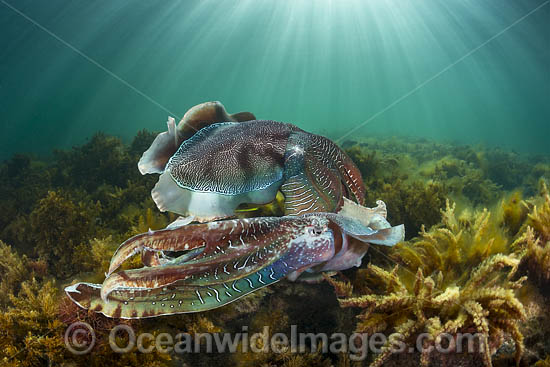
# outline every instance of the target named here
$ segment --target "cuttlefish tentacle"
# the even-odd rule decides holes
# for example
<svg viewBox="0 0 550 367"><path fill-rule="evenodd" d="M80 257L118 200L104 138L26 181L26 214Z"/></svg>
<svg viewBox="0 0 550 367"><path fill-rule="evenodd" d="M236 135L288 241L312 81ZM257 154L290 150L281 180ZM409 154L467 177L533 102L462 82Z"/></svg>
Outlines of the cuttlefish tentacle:
<svg viewBox="0 0 550 367"><path fill-rule="evenodd" d="M169 251L173 252L193 250L205 246L203 257L222 251L231 255L248 248L260 238L279 235L285 232L277 227L286 219L274 218L251 218L249 219L238 219L207 223L191 224L170 229L151 231L134 236L121 244L112 257L107 275L112 274L125 261L134 255L143 251L152 252Z"/></svg>
<svg viewBox="0 0 550 367"><path fill-rule="evenodd" d="M151 251L143 248L141 251L141 260L144 265L149 267L162 265L166 263L168 258L163 251ZM183 226L193 222L194 216L182 217L181 216L167 226L166 229L175 229ZM154 233L150 228L149 233L150 234ZM109 275L111 271L110 270Z"/></svg>
<svg viewBox="0 0 550 367"><path fill-rule="evenodd" d="M196 312L221 306L237 299L246 294L268 285L297 270L309 266L314 266L328 260L334 256L333 234L329 226L329 221L324 217L308 218L285 217L281 218L266 218L269 222L274 221L277 225L273 227L277 232L263 239L259 236L255 244L237 258L228 257L223 253L202 254L178 267L164 266L126 271L112 274L101 287L87 283L80 283L66 288L67 293L78 305L103 313L108 316L134 318L155 316L173 313Z"/></svg>
<svg viewBox="0 0 550 367"><path fill-rule="evenodd" d="M222 221L208 224L189 224L176 229L145 233L147 240L137 236L125 243L115 256L121 258L114 262L120 264L127 256L144 243L155 244L148 247L159 251L168 247L162 238L174 238L168 248L180 248L171 244L192 243L196 245L189 252L160 266L123 271L111 274L102 286L85 283L80 283L67 288L66 293L80 306L101 312L108 316L133 318L148 317L175 313L203 311L224 305L237 299L243 295L285 277L293 281L305 272L341 270L360 265L361 259L367 250L370 242L392 245L403 239L404 234L402 226L383 228L377 231L365 225L368 221L377 223L381 210L364 210L366 216L361 220L334 213L312 213L300 216L271 217ZM346 202L341 211L360 210L353 207L354 203ZM351 243L348 238L357 238L360 242Z"/></svg>
<svg viewBox="0 0 550 367"><path fill-rule="evenodd" d="M109 295L109 299L106 303L101 297L101 285L88 283L80 283L67 287L65 290L69 297L80 307L104 314L109 317L129 319L144 318L175 314L206 311L233 302L250 293L279 281L285 275L284 271L278 271L276 267L284 267L284 259L247 276L234 281L204 286L181 285L177 282L166 287L142 290L134 288L113 290Z"/></svg>
<svg viewBox="0 0 550 367"><path fill-rule="evenodd" d="M183 279L189 279L193 282L200 278L193 278L196 274L205 273L211 268L215 281L227 281L237 277L245 276L256 268L265 266L276 259L280 254L284 253L295 235L294 229L298 224L287 218L270 218L266 220L261 217L254 220L232 220L216 223L216 228L209 231L213 224L194 224L185 226L178 229L147 234L157 246L154 250L167 249L158 238L160 235L174 239L169 246L169 251L177 251L185 246L178 247L177 243L191 243L188 249L201 250L192 257L183 261L178 258L159 267L149 267L124 271L112 274L114 267L110 269L108 277L102 287L102 296L105 300L109 293L118 288L135 287L142 289L162 287ZM126 249L135 249L134 242L139 247L143 240L135 237L123 245L123 251L118 251L113 258L114 264L118 265L135 250L126 251ZM121 252L124 256L120 257Z"/></svg>
<svg viewBox="0 0 550 367"><path fill-rule="evenodd" d="M275 261L282 255L286 253L293 239L288 236L278 236L266 245L244 247L231 254L224 252L203 256L204 252L192 259L182 264L176 265L165 265L158 267L128 270L115 273L108 277L103 284L101 291L101 295L104 301L113 290L129 288L152 289L166 286L183 280L188 285L203 285L207 284L233 281L249 275L258 269L264 268Z"/></svg>

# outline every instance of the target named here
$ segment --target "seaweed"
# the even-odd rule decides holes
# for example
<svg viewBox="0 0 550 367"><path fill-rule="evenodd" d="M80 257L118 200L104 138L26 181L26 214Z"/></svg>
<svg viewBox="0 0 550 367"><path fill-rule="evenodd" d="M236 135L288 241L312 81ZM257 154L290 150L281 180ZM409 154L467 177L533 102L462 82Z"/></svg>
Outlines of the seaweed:
<svg viewBox="0 0 550 367"><path fill-rule="evenodd" d="M534 364L534 367L550 367L550 357L546 357L546 359L542 360L539 361Z"/></svg>
<svg viewBox="0 0 550 367"><path fill-rule="evenodd" d="M491 203L495 201L501 193L500 186L485 176L483 170L463 160L450 156L446 156L437 160L424 162L420 169L420 175L428 179L438 182L444 182L450 194L454 197L464 197L475 205Z"/></svg>
<svg viewBox="0 0 550 367"><path fill-rule="evenodd" d="M550 286L550 195L547 188L546 183L542 180L540 198L531 204L531 210L529 213L524 225L525 229L521 235L517 238L513 245L521 251L523 255L522 258L521 269L529 275L529 279L537 284L546 295L549 296ZM525 207L529 207L528 202L523 202Z"/></svg>
<svg viewBox="0 0 550 367"><path fill-rule="evenodd" d="M111 257L118 246L118 242L114 241L112 235L101 239L94 238L87 242L77 245L73 252L72 259L73 263L79 265L79 274L82 275L88 273L92 275L85 280L92 282L93 281L102 282L104 278L104 273L108 270Z"/></svg>
<svg viewBox="0 0 550 367"><path fill-rule="evenodd" d="M150 330L150 323L145 322L138 320L125 320L108 318L100 314L81 309L66 297L61 297L57 306L57 315L56 320L61 320L63 332L69 325L78 322L82 322L87 324L93 329L95 337L95 343L90 353L77 355L70 353L66 350L64 357L64 361L72 362L78 365L103 366L107 365L112 366L136 366L159 367L172 365L173 356L162 352L158 349L154 348L148 353L138 353L135 347L128 353L116 353L111 346L111 330L116 326L126 326L131 328L136 335L148 332L155 338L159 332L158 330ZM113 342L117 345L124 348L128 345L129 340L126 332L115 334ZM87 338L85 334L82 338ZM148 344L143 345L147 348Z"/></svg>
<svg viewBox="0 0 550 367"><path fill-rule="evenodd" d="M346 141L344 146L347 152L361 170L368 191L373 189L373 181L383 179L384 183L391 183L398 179L409 181L420 180L425 183L434 182L444 185L449 194L455 199L462 197L474 205L489 205L493 203L506 192L521 189L525 195L530 196L536 194L540 178L550 179L550 159L546 156L527 156L494 148L465 146L447 143L445 144L429 141L425 139L401 138L382 139L378 138L359 138L355 141Z"/></svg>
<svg viewBox="0 0 550 367"><path fill-rule="evenodd" d="M383 200L388 208L388 220L393 223L403 223L407 229L407 236L410 237L419 232L422 224L431 225L439 222L440 218L439 209L444 205L445 199L448 195L448 191L445 185L438 181L427 181L414 174L409 168L417 165L416 161L408 155L395 155L392 151L379 154L377 150L370 150L357 144L346 149L346 152L359 168L363 177L366 188L366 196L365 201L368 205L372 205L378 200Z"/></svg>
<svg viewBox="0 0 550 367"><path fill-rule="evenodd" d="M536 236L534 230L529 226L520 238L514 243L523 250L521 269L529 275L529 279L539 284L542 288L546 290L544 293L548 294L547 290L550 290L550 241L545 243L540 240L542 239Z"/></svg>
<svg viewBox="0 0 550 367"><path fill-rule="evenodd" d="M137 216L137 223L131 227L130 235L133 235L146 232L149 230L156 230L165 228L169 223L170 219L175 220L175 216L173 214L171 215L154 212L151 208L147 208L143 214L143 210L136 211Z"/></svg>
<svg viewBox="0 0 550 367"><path fill-rule="evenodd" d="M348 156L349 156L359 169L362 175L367 178L377 175L377 172L381 165L380 161L377 157L376 151L367 151L358 145L353 145L345 150Z"/></svg>
<svg viewBox="0 0 550 367"><path fill-rule="evenodd" d="M447 200L445 210L441 211L442 221L428 230L423 227L418 237L394 246L388 255L398 264L390 269L371 264L358 272L353 282L346 282L330 279L342 307L358 307L362 309L355 331L370 333L383 332L387 335L398 333L405 343L414 347L418 334L425 333L431 336L425 347L433 345L439 334L447 333L458 337L458 333L475 332L484 337L487 342L483 346L480 357L486 366L492 365L491 356L501 345L506 335L510 335L515 344L515 359L518 364L524 349L520 322L528 317L516 291L527 279L517 275L522 259L522 254L515 251L509 229L503 226L505 210L496 210L496 216L486 209L474 210L469 207L457 212L456 204ZM456 352L449 355L432 355L425 350L416 357L424 367L433 363L450 363L457 360ZM394 339L390 338L383 351L371 365L379 366L392 357ZM474 363L475 355L463 355L459 357Z"/></svg>
<svg viewBox="0 0 550 367"><path fill-rule="evenodd" d="M20 285L24 280L28 279L27 258L18 254L8 245L1 241L0 242L0 306L6 305L9 301L9 295L15 292L17 292Z"/></svg>
<svg viewBox="0 0 550 367"><path fill-rule="evenodd" d="M359 317L356 332L371 334L384 331L390 336L380 355L372 362L371 366L380 366L391 357L394 351L392 347L397 337L410 346L414 346L419 334L426 333L431 337L425 340L420 359L421 366L428 366L433 357L428 347L433 345L441 333L456 335L461 332L474 332L483 337L480 347L485 365L491 366L491 356L502 342L503 334L510 333L516 344L516 362L519 363L523 350L523 337L518 324L526 317L524 308L514 293L525 279L511 281L519 263L518 259L511 256L499 254L486 259L473 271L468 279L453 286L445 286L442 273L429 277L425 277L420 267L411 283L409 275L402 275L406 271L398 266L389 271L371 264L366 269L371 281L383 286L386 290L380 294L361 294L355 297L349 292L339 299L341 307L359 307L363 309ZM342 288L340 283L336 288Z"/></svg>
<svg viewBox="0 0 550 367"><path fill-rule="evenodd" d="M373 186L367 193L367 203L374 203L378 200L382 200L386 203L388 211L388 220L392 223L397 223L404 224L407 229L407 237L409 238L413 236L421 230L422 225L426 225L430 226L439 222L441 218L440 208L443 207L448 193L444 185L436 182L424 183L420 181L406 182L398 179L390 183L385 183L380 186Z"/></svg>
<svg viewBox="0 0 550 367"><path fill-rule="evenodd" d="M480 262L495 254L511 252L511 242L505 230L500 225L502 220L494 216L486 209L474 213L468 207L457 214L456 205L447 200L445 210L441 210L442 216L441 223L432 227L429 232L423 227L418 237L408 242L397 244L390 255L395 261L415 271L421 267L427 276L441 271L444 276L446 284L451 284L463 277L467 277L473 267L477 266Z"/></svg>
<svg viewBox="0 0 550 367"><path fill-rule="evenodd" d="M70 151L65 151L57 150L54 153L58 174L55 178L58 184L65 186L82 188L88 192L92 192L98 187L104 184L113 186L124 187L128 180L136 176L135 167L130 159L126 148L120 139L103 133L96 133L88 142L79 147L75 147Z"/></svg>
<svg viewBox="0 0 550 367"><path fill-rule="evenodd" d="M32 209L37 201L45 195L51 186L53 172L47 168L47 164L30 156L21 154L17 154L0 166L0 195L2 206L2 210L0 213L0 228L5 228L15 219L23 215L27 215ZM4 230L1 237L7 239Z"/></svg>
<svg viewBox="0 0 550 367"><path fill-rule="evenodd" d="M41 283L34 278L31 280L23 282L17 295L10 294L10 304L4 312L0 313L0 323L2 332L0 336L0 358L6 365L23 366L49 365L65 361L66 350L63 340L60 336L63 325L56 317L56 307L58 296L58 291L53 282L49 281Z"/></svg>
<svg viewBox="0 0 550 367"><path fill-rule="evenodd" d="M522 185L523 178L529 175L529 169L528 165L524 164L517 153L505 151L500 149L494 149L483 153L483 158L481 163L484 170L486 171L487 177L507 190L512 190Z"/></svg>
<svg viewBox="0 0 550 367"><path fill-rule="evenodd" d="M409 332L411 338L423 331L434 333L444 330L456 333L467 330L486 332L489 350L462 360L488 363L488 356L498 349L493 363L508 364L510 351L518 356L525 348L524 361L544 360L550 350L548 332L550 322L545 315L550 279L550 202L547 189L539 183L540 178L550 178L550 159L546 157L526 157L491 148L441 144L422 139L389 139L359 138L357 142L346 142L346 151L363 174L369 206L379 199L386 201L390 223L406 225L407 241L393 248L372 248L369 253L371 264L363 268L345 271L340 280L330 279L342 305L363 302L365 307L340 308L334 297L327 296L328 285L307 285L282 282L270 289L263 289L217 310L195 315L181 315L149 320L132 321L112 319L81 309L61 294L61 284L77 279L101 283L113 252L121 241L134 234L164 227L176 218L172 214L158 213L149 193L157 178L152 175L141 176L136 167L138 159L156 135L142 129L128 145L118 138L99 133L84 144L46 157L18 154L0 165L0 295L0 361L7 365L136 365L157 366L177 363L202 364L291 366L326 365L350 366L362 364L350 360L348 354L323 355L319 352L246 353L211 355L199 354L183 355L130 353L116 356L108 344L108 332L114 325L125 323L138 332L184 331L191 333L241 330L242 325L250 325L250 332L260 332L265 325L273 332L287 332L292 323L310 331L344 331L374 329ZM68 324L77 321L87 322L97 331L98 343L90 355L73 356L64 347L63 334ZM456 361L457 355L392 355L382 354L377 363L388 356L387 363L417 365L422 362L438 365ZM266 205L240 208L239 217L282 214L280 194L278 199ZM395 269L388 259L399 264ZM362 315L357 324L354 315ZM540 189L541 195L531 198ZM527 318L523 326L518 323Z"/></svg>
<svg viewBox="0 0 550 367"><path fill-rule="evenodd" d="M527 218L529 212L528 208L524 204L522 192L519 190L515 190L507 198L503 199L501 203L504 226L509 230L509 234L513 236L517 235L520 231Z"/></svg>
<svg viewBox="0 0 550 367"><path fill-rule="evenodd" d="M101 206L99 202L73 202L63 191L50 191L47 196L40 200L37 206L30 215L30 231L29 236L35 244L34 253L46 260L51 273L61 278L76 274L80 271L78 264L74 263L72 255L76 246L87 242L90 237L98 233L97 219L101 212Z"/></svg>
<svg viewBox="0 0 550 367"><path fill-rule="evenodd" d="M545 181L541 181L541 195L540 193L542 203L538 205L535 204L529 216L528 225L532 227L539 237L542 242L546 242L550 241L550 195Z"/></svg>

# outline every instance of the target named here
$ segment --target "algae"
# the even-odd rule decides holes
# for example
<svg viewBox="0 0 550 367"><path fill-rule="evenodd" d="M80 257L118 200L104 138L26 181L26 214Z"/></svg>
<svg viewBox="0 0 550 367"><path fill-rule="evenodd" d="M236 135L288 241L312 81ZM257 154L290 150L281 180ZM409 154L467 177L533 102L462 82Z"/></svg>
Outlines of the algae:
<svg viewBox="0 0 550 367"><path fill-rule="evenodd" d="M136 365L155 366L181 364L296 366L323 365L353 366L365 363L350 361L349 353L291 352L276 353L196 354L185 355L132 353L115 356L108 345L108 329L123 322L142 332L237 332L246 324L254 333L269 325L271 332L288 333L291 324L309 332L352 332L356 330L402 331L411 337L424 330L434 335L439 331L477 330L489 337L488 349L474 356L442 355L381 355L370 363L385 364L453 363L486 364L507 365L522 357L523 364L543 363L550 351L549 339L539 325L550 325L544 313L549 294L550 244L550 198L542 179L550 179L549 157L525 157L496 149L435 143L427 140L366 138L344 144L345 149L358 166L364 178L368 206L380 199L386 201L390 222L407 226L407 241L391 249L372 246L359 269L347 270L327 284L310 285L283 281L273 287L252 294L222 308L201 314L172 316L148 320L121 321L83 310L64 297L61 288L77 280L100 282L112 254L121 241L137 233L166 226L175 216L158 212L149 195L156 178L140 175L135 166L142 152L148 147L156 134L142 130L129 145L114 137L99 133L83 145L45 157L18 154L0 165L0 304L0 360L7 365ZM74 356L64 347L63 331L73 321L87 321L98 333L98 346L87 356ZM280 215L280 198L271 204L245 209L238 216Z"/></svg>

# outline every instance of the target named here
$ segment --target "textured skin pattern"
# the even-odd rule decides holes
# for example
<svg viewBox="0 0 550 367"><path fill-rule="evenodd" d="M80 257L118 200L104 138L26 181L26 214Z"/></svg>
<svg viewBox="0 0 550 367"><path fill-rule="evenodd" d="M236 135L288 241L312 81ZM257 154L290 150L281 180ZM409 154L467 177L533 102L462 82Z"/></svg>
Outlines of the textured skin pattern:
<svg viewBox="0 0 550 367"><path fill-rule="evenodd" d="M285 277L293 281L306 270L315 272L347 269L359 265L369 246L359 243L348 245L348 235L363 242L393 245L404 238L403 226L391 227L385 219L386 212L383 203L373 209L360 207L346 198L360 204L364 202L364 187L359 171L343 151L329 139L305 132L293 125L270 121L247 121L255 116L249 113L228 115L220 102L209 102L192 108L176 128L171 119L168 132L160 134L142 158L142 173L163 173L152 194L158 206L197 219L196 214L218 218L230 217L240 203L265 203L274 198L278 189L285 195L285 216L227 220L197 224L185 223L158 231L151 231L133 237L124 242L114 254L104 284L78 283L65 289L68 296L81 307L102 313L110 317L141 318L181 313L205 311L222 306ZM146 267L116 272L125 261L139 253ZM175 258L168 258L164 252L182 254ZM175 152L168 160L168 152Z"/></svg>
<svg viewBox="0 0 550 367"><path fill-rule="evenodd" d="M166 168L179 186L195 191L219 193L229 195L234 195L264 189L270 185L282 179L286 143L291 132L299 130L295 126L271 121L252 121L240 123L221 123L213 124L202 129L183 143L169 161Z"/></svg>
<svg viewBox="0 0 550 367"><path fill-rule="evenodd" d="M154 140L149 148L143 154L138 164L138 168L142 174L159 173L164 172L167 163L173 154L175 153L182 142L188 139L201 129L215 123L224 122L239 122L255 120L255 116L251 113L247 112L241 112L233 114L228 114L223 105L217 101L198 104L187 111L176 127L174 118L169 117L167 122L168 130L159 134Z"/></svg>
<svg viewBox="0 0 550 367"><path fill-rule="evenodd" d="M363 206L365 193L363 181L359 170L347 155L334 143L330 140L322 136L310 134L307 151L308 157L313 161L319 162L316 168L322 167L326 167L337 172L344 185L345 195L359 204Z"/></svg>
<svg viewBox="0 0 550 367"><path fill-rule="evenodd" d="M293 125L270 121L254 121L239 123L216 123L204 128L183 143L168 163L166 169L177 184L181 187L192 191L217 193L227 195L235 195L262 190L278 182L282 184L281 190L285 196L286 215L298 215L309 212L334 212L342 206L342 198L347 197L362 205L364 199L364 190L362 178L358 170L346 154L335 144L327 138L305 132Z"/></svg>
<svg viewBox="0 0 550 367"><path fill-rule="evenodd" d="M290 137L286 149L284 175L284 181L281 190L285 196L285 215L299 215L314 212L334 212L343 206L343 196L353 198L357 203L362 204L364 200L364 190L362 178L358 170L344 152L330 140L320 136L303 132L295 132Z"/></svg>
<svg viewBox="0 0 550 367"><path fill-rule="evenodd" d="M114 255L110 270L111 272L132 254L141 251L167 251L203 248L199 255L179 265L168 264L160 266L123 271L111 274L102 286L86 283L80 283L66 289L67 294L82 307L96 311L112 317L135 318L150 317L175 313L198 312L222 306L258 289L273 283L293 272L300 271L328 260L334 256L334 233L329 227L329 220L321 216L311 216L303 218L287 217L272 217L221 221L207 224L192 224L173 230L163 230L136 236L123 244Z"/></svg>
<svg viewBox="0 0 550 367"><path fill-rule="evenodd" d="M319 271L343 270L360 264L361 259L368 249L367 245L358 242L348 246L348 235L367 243L375 241L392 246L404 238L402 226L373 230L356 218L348 217L333 213L310 213L300 216L268 217L228 220L199 224L188 224L177 228L152 231L135 236L124 242L115 253L112 258L107 278L103 284L78 283L65 289L68 296L80 306L112 317L139 318L181 313L206 311L230 303L249 293L286 277L293 280L308 269ZM163 252L186 251L182 256L169 260L165 259L154 266L115 272L130 257L139 253L158 253Z"/></svg>

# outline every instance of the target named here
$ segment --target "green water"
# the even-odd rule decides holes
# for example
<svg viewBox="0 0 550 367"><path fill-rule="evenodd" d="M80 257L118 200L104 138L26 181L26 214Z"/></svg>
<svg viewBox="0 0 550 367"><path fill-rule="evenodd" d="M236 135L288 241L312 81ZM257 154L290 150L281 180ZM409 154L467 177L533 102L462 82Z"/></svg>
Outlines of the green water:
<svg viewBox="0 0 550 367"><path fill-rule="evenodd" d="M542 0L340 0L166 1L140 0L124 1L54 0L44 1L10 0L19 13L0 1L0 123L0 157L6 157L17 151L49 152L53 148L78 144L99 130L129 139L140 129L163 130L167 115L182 116L189 107L208 100L221 100L230 112L249 110L259 118L291 122L305 129L337 139L351 132L346 138L373 134L410 135L472 143L481 142L527 152L550 153L550 4ZM360 129L352 130L365 121L369 121Z"/></svg>

